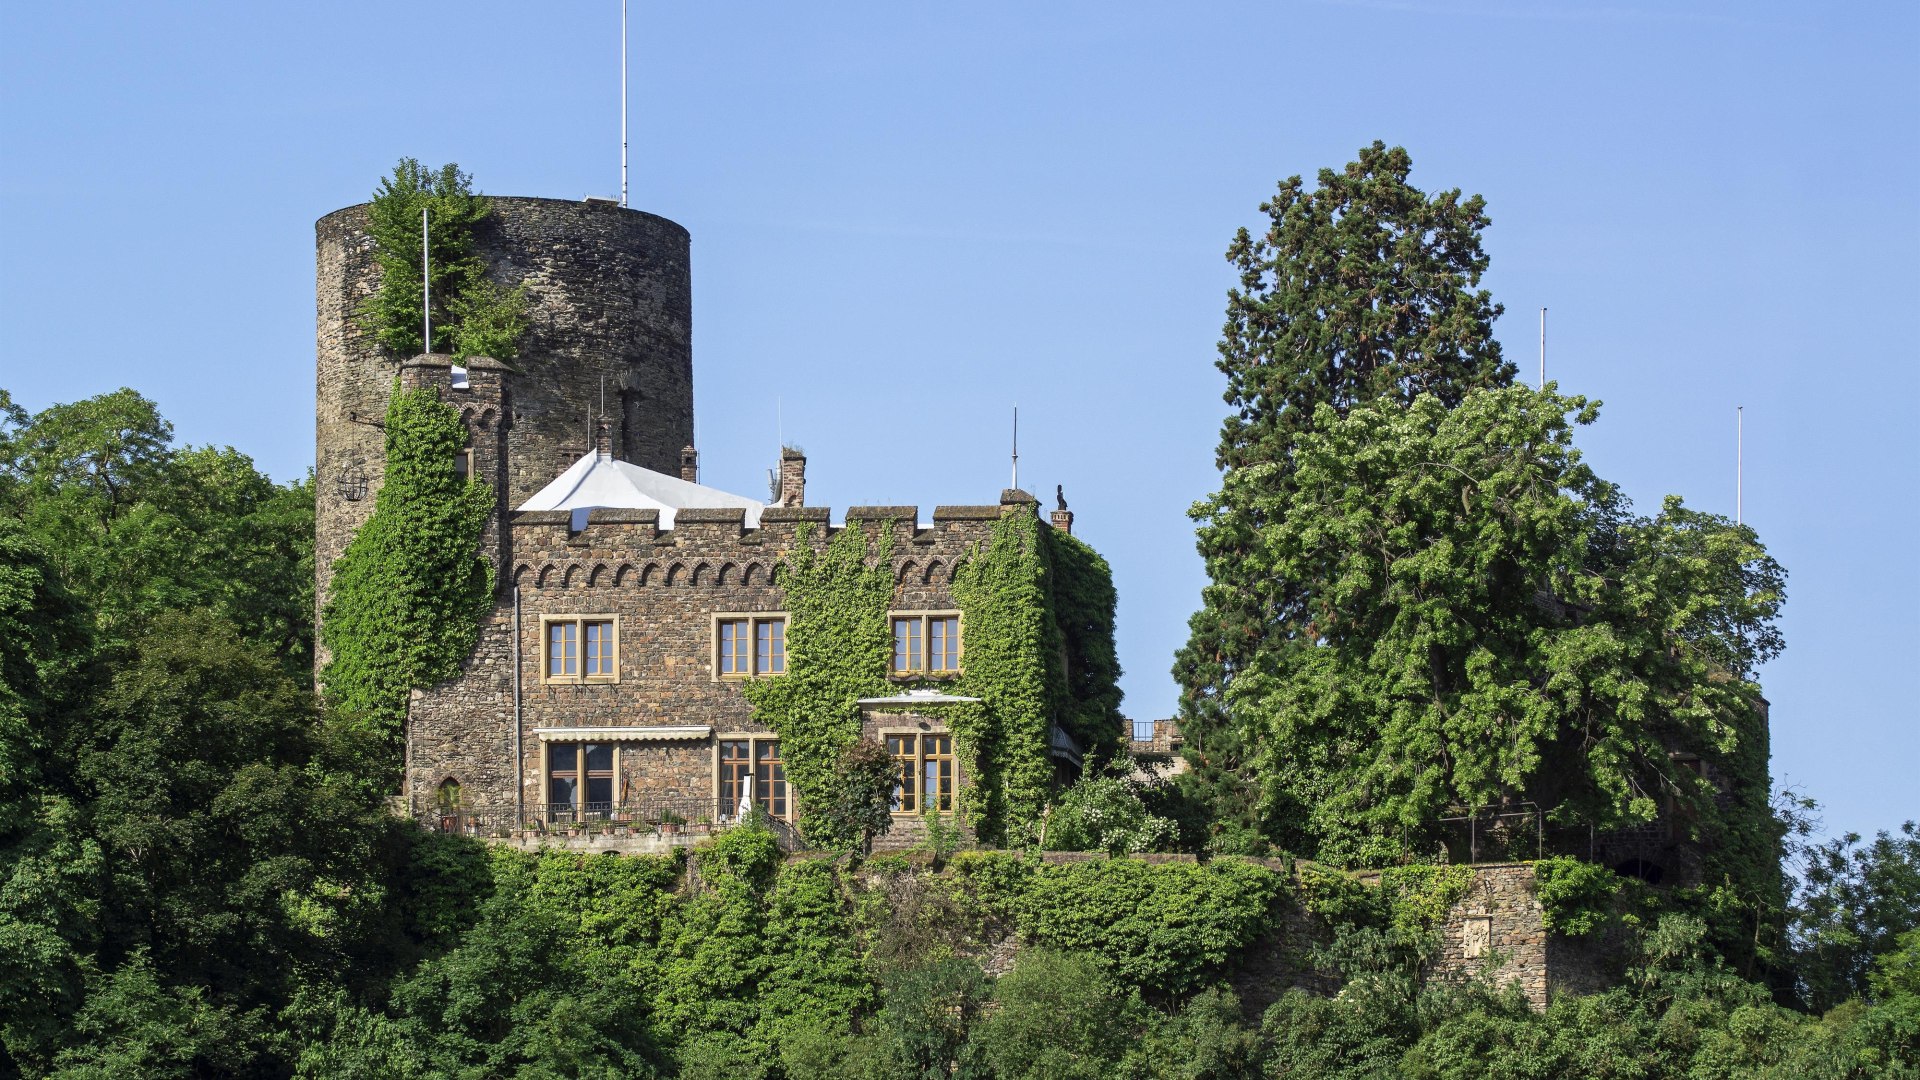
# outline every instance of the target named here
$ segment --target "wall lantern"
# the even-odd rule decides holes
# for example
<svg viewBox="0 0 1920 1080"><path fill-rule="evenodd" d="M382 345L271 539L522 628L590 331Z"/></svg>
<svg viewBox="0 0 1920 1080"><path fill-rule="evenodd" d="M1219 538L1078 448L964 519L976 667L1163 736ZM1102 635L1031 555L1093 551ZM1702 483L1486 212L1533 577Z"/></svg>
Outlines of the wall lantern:
<svg viewBox="0 0 1920 1080"><path fill-rule="evenodd" d="M337 489L341 498L347 502L357 502L364 498L368 489L368 477L358 460L350 463L340 471L336 479Z"/></svg>

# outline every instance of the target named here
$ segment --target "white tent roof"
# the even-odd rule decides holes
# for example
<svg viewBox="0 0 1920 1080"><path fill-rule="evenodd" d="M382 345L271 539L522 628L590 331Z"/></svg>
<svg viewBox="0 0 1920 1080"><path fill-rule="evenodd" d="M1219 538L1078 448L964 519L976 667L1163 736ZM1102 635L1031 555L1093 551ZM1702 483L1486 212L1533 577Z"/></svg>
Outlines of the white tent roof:
<svg viewBox="0 0 1920 1080"><path fill-rule="evenodd" d="M586 511L599 508L658 510L662 529L672 528L676 510L694 508L744 508L746 528L758 528L763 503L644 468L591 451L517 509L524 511L572 510L579 519Z"/></svg>

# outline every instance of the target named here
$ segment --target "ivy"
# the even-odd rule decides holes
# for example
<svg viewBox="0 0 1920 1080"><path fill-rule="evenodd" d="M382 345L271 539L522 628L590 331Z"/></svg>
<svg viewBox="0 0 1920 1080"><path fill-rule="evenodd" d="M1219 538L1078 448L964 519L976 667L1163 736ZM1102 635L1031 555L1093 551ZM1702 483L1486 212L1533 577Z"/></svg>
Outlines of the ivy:
<svg viewBox="0 0 1920 1080"><path fill-rule="evenodd" d="M1026 845L1037 841L1053 778L1049 747L1051 728L1057 720L1101 761L1119 746L1121 720L1112 635L1114 598L1110 569L1087 545L1041 525L1031 504L997 518L987 541L966 555L954 573L953 595L962 612L963 674L940 687L980 701L937 705L954 739L955 758L970 782L960 793L960 812L982 841ZM844 528L822 547L809 543L805 530L777 573L787 599L787 675L750 683L744 691L757 716L781 736L788 779L799 796L803 830L812 842L847 850L860 843L859 815L825 810L847 807L849 779L860 774L845 761L860 737L860 698L890 693L891 640L886 613L893 597L892 556L895 522L886 522L873 538L860 528Z"/></svg>
<svg viewBox="0 0 1920 1080"><path fill-rule="evenodd" d="M952 592L962 611L963 657L962 693L982 699L978 708L954 711L950 719L958 754L965 754L975 768L973 807L979 811L976 833L1017 845L1036 842L1052 778L1048 744L1055 702L1059 630L1049 617L1046 565L1037 514L1025 509L1000 516L993 524L991 540L961 563L954 576Z"/></svg>
<svg viewBox="0 0 1920 1080"><path fill-rule="evenodd" d="M858 528L844 528L821 548L811 543L811 528L802 522L793 549L777 571L787 599L787 675L748 683L744 692L757 717L780 735L787 779L797 794L803 832L814 842L839 848L856 842L837 816L813 812L840 803L834 786L842 758L861 737L860 699L886 692L890 647L886 614L893 592L891 561L893 527L890 521L882 528L870 560L868 536Z"/></svg>
<svg viewBox="0 0 1920 1080"><path fill-rule="evenodd" d="M408 693L454 677L479 640L480 619L490 608L494 583L491 565L477 553L480 538L496 502L491 486L467 481L455 472L455 457L468 437L456 412L429 389L402 391L396 386L385 418L386 474L372 513L338 560L322 622L323 639L332 654L321 675L328 699L354 723L400 742Z"/></svg>
<svg viewBox="0 0 1920 1080"><path fill-rule="evenodd" d="M1474 882L1474 872L1471 866L1458 865L1416 864L1389 868L1381 872L1380 887L1390 913L1390 928L1398 938L1409 941L1431 934L1443 923L1452 907L1465 897Z"/></svg>
<svg viewBox="0 0 1920 1080"><path fill-rule="evenodd" d="M1571 857L1562 856L1540 860L1533 864L1537 897L1543 909L1543 923L1548 930L1574 937L1591 935L1613 921L1617 899L1625 879L1608 868Z"/></svg>
<svg viewBox="0 0 1920 1080"><path fill-rule="evenodd" d="M517 354L517 340L527 327L525 288L506 288L485 278L485 264L474 251L474 229L490 215L489 200L471 191L471 177L451 162L434 171L407 157L381 182L368 207L368 228L380 274L379 286L358 310L361 323L386 350L402 355L451 350L459 359L481 354L506 361ZM423 347L422 244L423 210L426 218L427 270L431 285L433 348Z"/></svg>

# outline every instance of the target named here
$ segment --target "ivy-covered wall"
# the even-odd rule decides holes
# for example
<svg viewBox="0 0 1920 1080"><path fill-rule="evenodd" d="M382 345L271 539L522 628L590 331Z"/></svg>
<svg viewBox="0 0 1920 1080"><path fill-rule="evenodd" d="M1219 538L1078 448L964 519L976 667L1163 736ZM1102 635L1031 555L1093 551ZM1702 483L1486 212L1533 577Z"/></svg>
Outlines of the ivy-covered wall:
<svg viewBox="0 0 1920 1080"><path fill-rule="evenodd" d="M400 743L408 693L454 676L476 644L482 616L492 607L493 567L479 553L479 541L496 504L493 488L458 475L454 460L469 436L456 411L429 388L402 390L396 386L385 419L386 476L372 515L357 533L336 565L321 625L322 637L331 655L321 677L327 700L353 722Z"/></svg>
<svg viewBox="0 0 1920 1080"><path fill-rule="evenodd" d="M1105 760L1122 742L1113 633L1115 596L1108 564L1085 543L1041 524L1034 502L1007 502L982 541L953 570L951 593L962 614L962 674L919 684L980 702L924 706L948 724L962 773L972 781L960 794L964 821L983 842L1022 846L1036 841L1055 775L1048 743L1054 723L1073 735L1091 761ZM823 544L802 539L778 569L788 611L786 676L750 683L745 690L757 718L781 735L788 776L803 808L830 805L841 756L860 738L860 698L885 695L916 686L889 678L891 642L887 613L895 594L895 522L873 530L854 525L837 531ZM802 826L814 840L838 846L850 842L828 822L810 816Z"/></svg>

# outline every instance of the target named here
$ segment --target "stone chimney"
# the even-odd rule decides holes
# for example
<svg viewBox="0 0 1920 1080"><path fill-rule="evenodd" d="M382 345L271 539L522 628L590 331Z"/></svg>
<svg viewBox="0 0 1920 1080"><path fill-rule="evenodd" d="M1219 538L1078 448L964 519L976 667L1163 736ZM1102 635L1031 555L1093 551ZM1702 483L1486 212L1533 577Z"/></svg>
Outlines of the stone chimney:
<svg viewBox="0 0 1920 1080"><path fill-rule="evenodd" d="M680 453L680 476L684 481L697 483L699 475L698 452L691 444L683 448Z"/></svg>
<svg viewBox="0 0 1920 1080"><path fill-rule="evenodd" d="M1068 507L1064 494L1062 486L1056 485L1057 508L1050 512L1050 521L1053 527L1071 535L1074 518L1074 514Z"/></svg>
<svg viewBox="0 0 1920 1080"><path fill-rule="evenodd" d="M612 457L612 444L611 423L607 418L603 417L597 421L595 429L595 448L598 454L605 457Z"/></svg>
<svg viewBox="0 0 1920 1080"><path fill-rule="evenodd" d="M784 507L799 507L804 505L806 457L800 449L787 447L782 450L780 463L777 505Z"/></svg>

